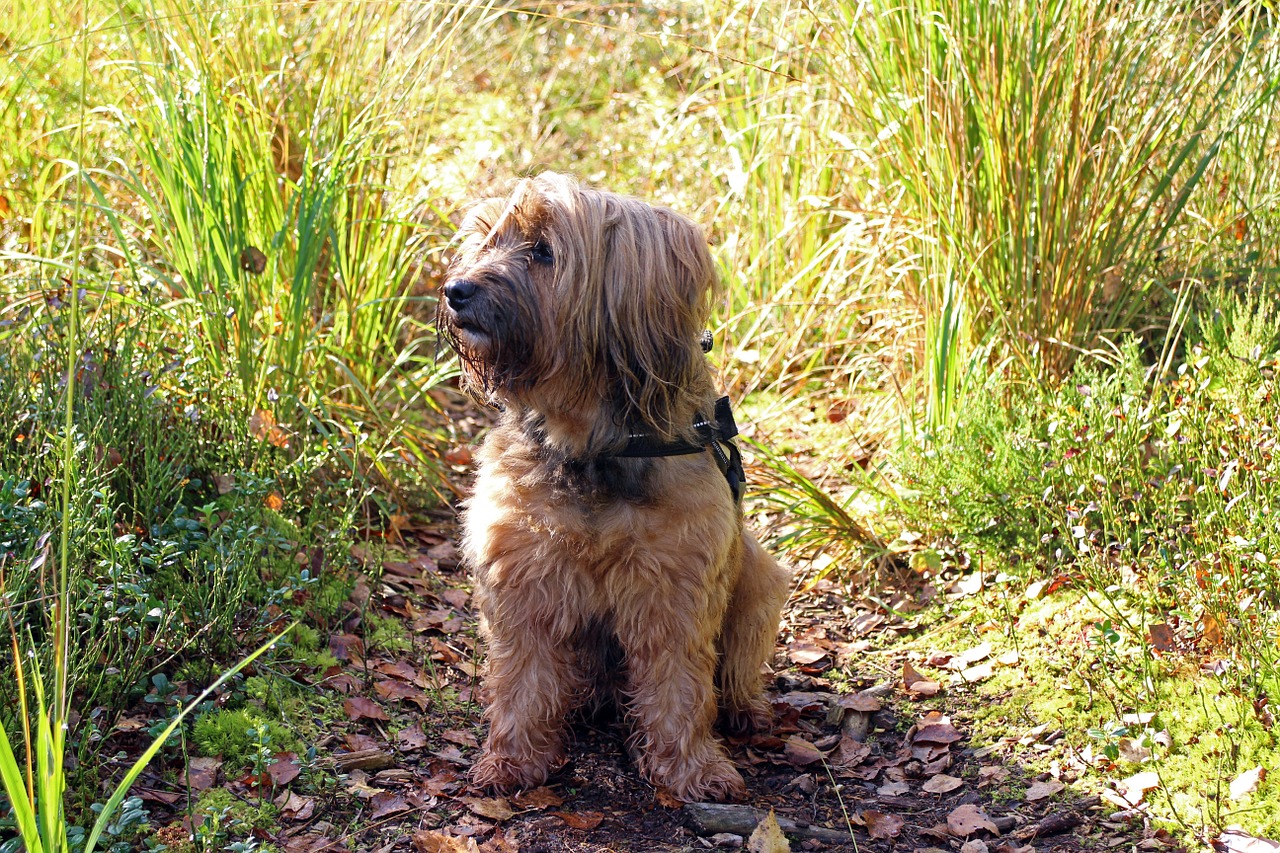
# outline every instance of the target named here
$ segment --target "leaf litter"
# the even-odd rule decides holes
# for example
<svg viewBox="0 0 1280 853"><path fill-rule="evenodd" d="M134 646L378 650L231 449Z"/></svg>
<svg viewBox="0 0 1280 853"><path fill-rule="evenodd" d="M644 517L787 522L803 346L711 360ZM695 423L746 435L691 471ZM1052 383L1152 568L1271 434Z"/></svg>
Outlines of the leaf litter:
<svg viewBox="0 0 1280 853"><path fill-rule="evenodd" d="M790 604L776 660L788 663L768 688L775 719L773 730L725 742L748 784L749 817L729 830L695 830L687 806L642 781L628 754L626 727L618 720L583 720L572 726L567 763L543 787L503 797L470 788L466 775L483 739L475 627L468 579L448 542L454 532L443 522L406 518L396 527L400 544L373 562L374 548L354 550L370 569L353 593L353 610L327 641L338 666L292 675L337 701L343 716L315 747L314 767L341 774L337 787L310 788L300 770L312 760L281 753L262 778L279 810L280 823L262 836L286 853L344 849L438 851L677 851L717 842L767 850L907 850L985 844L998 853L1024 850L1001 839L1011 831L1025 833L1039 851L1083 850L1080 833L1034 834L1070 794L1056 781L1026 783L1016 763L981 761L964 722L967 683L943 684L893 648L905 624L900 615L849 598L833 584L820 581ZM984 643L917 661L928 670L957 674L981 665L1015 666L1018 661ZM401 621L414 648L390 654L366 643L361 609ZM193 792L219 785L255 797L248 782L227 779L216 759L193 761L188 774ZM767 814L787 830L774 835L766 825ZM164 804L180 822L183 801ZM842 666L860 683L834 678ZM138 739L145 719L132 731L116 737ZM158 805L152 820L166 821Z"/></svg>

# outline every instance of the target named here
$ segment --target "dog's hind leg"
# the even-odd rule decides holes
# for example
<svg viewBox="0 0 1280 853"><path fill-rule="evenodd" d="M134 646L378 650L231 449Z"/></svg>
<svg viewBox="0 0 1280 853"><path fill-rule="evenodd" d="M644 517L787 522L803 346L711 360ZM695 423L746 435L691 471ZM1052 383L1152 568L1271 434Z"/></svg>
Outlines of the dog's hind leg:
<svg viewBox="0 0 1280 853"><path fill-rule="evenodd" d="M761 667L773 657L779 621L789 582L788 574L759 544L749 532L742 533L742 567L728 606L719 642L721 656L718 675L722 719L726 729L734 734L766 729L771 721L771 713L763 695Z"/></svg>

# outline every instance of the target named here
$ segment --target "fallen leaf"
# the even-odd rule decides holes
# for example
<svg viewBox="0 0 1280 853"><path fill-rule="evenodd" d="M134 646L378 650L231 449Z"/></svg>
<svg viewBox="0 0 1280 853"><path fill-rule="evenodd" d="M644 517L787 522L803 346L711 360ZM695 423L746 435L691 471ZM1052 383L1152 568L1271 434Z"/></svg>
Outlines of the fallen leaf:
<svg viewBox="0 0 1280 853"><path fill-rule="evenodd" d="M773 808L769 813L758 823L748 840L745 849L750 853L790 853L791 849L790 845L779 826Z"/></svg>
<svg viewBox="0 0 1280 853"><path fill-rule="evenodd" d="M914 694L914 697L926 697L936 695L940 690L940 685L936 682L924 678L909 663L904 663L903 678L903 686L908 693Z"/></svg>
<svg viewBox="0 0 1280 853"><path fill-rule="evenodd" d="M390 718L377 702L364 697L353 696L344 700L344 708L350 720L355 721L364 718L383 721L388 721Z"/></svg>
<svg viewBox="0 0 1280 853"><path fill-rule="evenodd" d="M1033 802L1045 799L1060 792L1065 789L1065 785L1058 780L1051 778L1047 780L1035 782L1028 786L1025 796L1026 801Z"/></svg>
<svg viewBox="0 0 1280 853"><path fill-rule="evenodd" d="M254 276L261 275L265 270L267 262L267 257L261 250L256 247L250 245L245 247L241 253L239 258L240 268Z"/></svg>
<svg viewBox="0 0 1280 853"><path fill-rule="evenodd" d="M954 836L964 838L980 830L986 831L994 835L1000 835L999 830L982 809L975 804L966 804L958 807L947 816L947 823L948 831Z"/></svg>
<svg viewBox="0 0 1280 853"><path fill-rule="evenodd" d="M904 795L910 793L910 786L904 781L890 781L880 786L877 790L877 794L882 797L888 797Z"/></svg>
<svg viewBox="0 0 1280 853"><path fill-rule="evenodd" d="M988 845L983 841L976 839L965 842L961 847L959 853L988 853Z"/></svg>
<svg viewBox="0 0 1280 853"><path fill-rule="evenodd" d="M492 798L470 798L465 800L468 807L475 814L500 822L511 818L515 813L507 799L502 797Z"/></svg>
<svg viewBox="0 0 1280 853"><path fill-rule="evenodd" d="M559 818L572 828L584 831L594 830L603 821L604 815L599 812L580 812L576 813L559 811L548 812Z"/></svg>
<svg viewBox="0 0 1280 853"><path fill-rule="evenodd" d="M1149 637L1153 648L1160 651L1170 651L1174 649L1176 644L1173 633L1168 624L1164 623L1155 623L1149 626Z"/></svg>
<svg viewBox="0 0 1280 853"><path fill-rule="evenodd" d="M1280 842L1253 836L1246 833L1237 827L1231 827L1221 833L1218 838L1213 841L1213 847L1220 853L1280 853Z"/></svg>
<svg viewBox="0 0 1280 853"><path fill-rule="evenodd" d="M432 830L418 830L411 837L411 844L415 853L480 853L479 848L474 838L469 837L463 838L456 837Z"/></svg>
<svg viewBox="0 0 1280 853"><path fill-rule="evenodd" d="M372 812L371 818L375 820L410 809L410 805L402 795L396 793L384 791L373 796L370 801Z"/></svg>
<svg viewBox="0 0 1280 853"><path fill-rule="evenodd" d="M960 653L959 657L966 664L971 665L983 660L990 656L992 652L992 647L990 643L983 643L979 645Z"/></svg>
<svg viewBox="0 0 1280 853"><path fill-rule="evenodd" d="M981 766L978 771L979 787L983 787L1000 782L1008 777L1009 772L1006 768L998 766Z"/></svg>
<svg viewBox="0 0 1280 853"><path fill-rule="evenodd" d="M280 814L282 818L295 821L305 821L310 819L314 813L316 798L300 795L292 791L285 791L275 800L275 804L280 808Z"/></svg>
<svg viewBox="0 0 1280 853"><path fill-rule="evenodd" d="M788 646L788 658L794 663L801 666L812 665L828 655L828 651L811 642L805 641L795 641Z"/></svg>
<svg viewBox="0 0 1280 853"><path fill-rule="evenodd" d="M1211 614L1205 614L1200 622L1200 637L1209 647L1216 647L1222 645L1224 637L1221 626L1217 619Z"/></svg>
<svg viewBox="0 0 1280 853"><path fill-rule="evenodd" d="M196 792L207 790L215 784L218 771L222 764L222 759L214 757L195 757L190 760L187 770L187 785Z"/></svg>
<svg viewBox="0 0 1280 853"><path fill-rule="evenodd" d="M302 771L296 754L291 752L282 752L275 755L276 761L266 767L266 772L274 786L283 787L297 777Z"/></svg>
<svg viewBox="0 0 1280 853"><path fill-rule="evenodd" d="M997 662L1005 666L1012 666L1018 664L1020 660L1020 656L1018 650L1008 650L997 657Z"/></svg>
<svg viewBox="0 0 1280 853"><path fill-rule="evenodd" d="M426 745L427 738L421 727L420 723L414 723L413 725L398 732L395 737L395 744L400 750L411 751L420 749Z"/></svg>
<svg viewBox="0 0 1280 853"><path fill-rule="evenodd" d="M1117 746L1120 757L1124 760L1136 764L1140 764L1148 760L1153 756L1151 750L1132 738L1124 737L1119 739Z"/></svg>
<svg viewBox="0 0 1280 853"><path fill-rule="evenodd" d="M948 745L964 738L964 734L951 724L945 716L936 718L927 718L918 724L912 742L919 744L935 744Z"/></svg>
<svg viewBox="0 0 1280 853"><path fill-rule="evenodd" d="M1263 767L1259 766L1242 773L1230 783L1229 790L1230 799L1238 801L1255 792L1258 788L1261 781L1265 780L1267 772Z"/></svg>
<svg viewBox="0 0 1280 853"><path fill-rule="evenodd" d="M796 736L789 736L785 742L784 753L787 760L793 767L802 768L819 761L825 757L823 752L807 740Z"/></svg>
<svg viewBox="0 0 1280 853"><path fill-rule="evenodd" d="M1159 775L1153 771L1148 771L1135 774L1117 783L1117 792L1130 807L1136 806L1142 802L1146 792L1159 786Z"/></svg>
<svg viewBox="0 0 1280 853"><path fill-rule="evenodd" d="M853 738L845 736L841 738L833 757L833 763L839 767L853 767L865 761L871 754L871 745L858 741Z"/></svg>
<svg viewBox="0 0 1280 853"><path fill-rule="evenodd" d="M862 816L869 836L873 839L885 840L895 838L901 831L904 825L904 820L900 816L874 811L863 811Z"/></svg>
<svg viewBox="0 0 1280 853"><path fill-rule="evenodd" d="M445 740L463 746L474 748L479 748L479 741L473 732L465 730L450 729L442 732L441 737Z"/></svg>
<svg viewBox="0 0 1280 853"><path fill-rule="evenodd" d="M518 807L525 810L541 810L549 808L558 807L565 801L549 787L544 786L535 789L518 793L512 797L512 802Z"/></svg>
<svg viewBox="0 0 1280 853"><path fill-rule="evenodd" d="M924 783L921 788L924 792L935 794L945 794L953 791L963 785L962 779L945 774L938 774Z"/></svg>
<svg viewBox="0 0 1280 853"><path fill-rule="evenodd" d="M473 461L473 453L470 447L463 445L449 448L443 454L444 461L450 465L462 467L470 466Z"/></svg>
<svg viewBox="0 0 1280 853"><path fill-rule="evenodd" d="M993 667L988 663L984 663L966 668L960 673L962 680L967 683L977 683L985 680L991 678L994 673Z"/></svg>
<svg viewBox="0 0 1280 853"><path fill-rule="evenodd" d="M865 692L841 696L836 703L839 707L860 712L873 713L882 709L882 703L878 698Z"/></svg>

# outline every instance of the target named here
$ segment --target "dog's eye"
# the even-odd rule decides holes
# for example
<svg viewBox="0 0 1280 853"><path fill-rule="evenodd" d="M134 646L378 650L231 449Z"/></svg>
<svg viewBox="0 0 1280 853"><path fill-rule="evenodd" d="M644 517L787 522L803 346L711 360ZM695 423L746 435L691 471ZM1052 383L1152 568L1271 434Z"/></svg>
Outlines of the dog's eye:
<svg viewBox="0 0 1280 853"><path fill-rule="evenodd" d="M550 264L554 261L552 250L548 243L542 240L535 242L531 249L531 258L536 262L542 264Z"/></svg>

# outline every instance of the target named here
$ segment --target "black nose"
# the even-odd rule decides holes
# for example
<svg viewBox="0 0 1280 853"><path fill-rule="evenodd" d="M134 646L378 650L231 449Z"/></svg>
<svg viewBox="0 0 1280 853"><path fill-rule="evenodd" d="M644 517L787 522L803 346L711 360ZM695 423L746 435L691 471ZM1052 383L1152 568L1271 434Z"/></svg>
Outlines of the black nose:
<svg viewBox="0 0 1280 853"><path fill-rule="evenodd" d="M474 282L464 279L455 279L446 283L443 289L444 295L450 307L456 311L461 309L477 292L477 287Z"/></svg>

